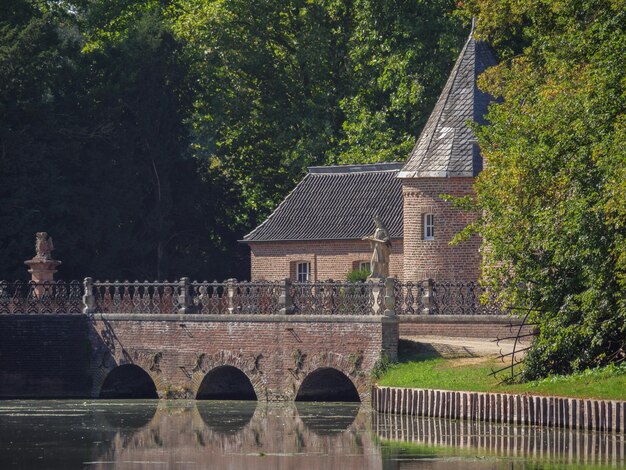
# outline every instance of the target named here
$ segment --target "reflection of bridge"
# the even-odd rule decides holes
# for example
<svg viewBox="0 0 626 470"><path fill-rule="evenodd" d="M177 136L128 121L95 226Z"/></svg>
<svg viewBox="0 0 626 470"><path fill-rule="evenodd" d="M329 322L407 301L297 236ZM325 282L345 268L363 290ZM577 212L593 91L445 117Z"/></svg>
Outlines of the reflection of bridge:
<svg viewBox="0 0 626 470"><path fill-rule="evenodd" d="M370 434L362 431L370 428L370 414L358 404L339 404L279 403L187 401L79 401L28 402L6 402L0 411L0 468L112 468L250 468L307 468L355 470L381 468L380 456Z"/></svg>

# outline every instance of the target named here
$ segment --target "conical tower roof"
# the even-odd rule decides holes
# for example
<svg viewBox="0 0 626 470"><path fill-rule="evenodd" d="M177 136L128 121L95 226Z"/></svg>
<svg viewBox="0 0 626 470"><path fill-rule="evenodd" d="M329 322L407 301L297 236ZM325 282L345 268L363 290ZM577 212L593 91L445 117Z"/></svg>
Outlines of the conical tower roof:
<svg viewBox="0 0 626 470"><path fill-rule="evenodd" d="M489 46L486 43L473 39L473 29L459 56L440 96L407 162L397 176L400 178L439 177L459 177L476 176L482 169L482 161L474 134L466 123L472 121L483 124L491 97L478 89L476 83L477 78L485 69L497 63Z"/></svg>

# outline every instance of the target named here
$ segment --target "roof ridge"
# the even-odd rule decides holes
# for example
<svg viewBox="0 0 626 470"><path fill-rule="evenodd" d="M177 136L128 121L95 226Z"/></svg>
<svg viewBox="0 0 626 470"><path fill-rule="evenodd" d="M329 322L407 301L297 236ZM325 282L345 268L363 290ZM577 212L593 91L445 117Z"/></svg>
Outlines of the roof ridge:
<svg viewBox="0 0 626 470"><path fill-rule="evenodd" d="M400 170L404 166L405 162L379 162L375 163L349 164L314 166L308 167L309 174L338 174L361 173L379 172Z"/></svg>

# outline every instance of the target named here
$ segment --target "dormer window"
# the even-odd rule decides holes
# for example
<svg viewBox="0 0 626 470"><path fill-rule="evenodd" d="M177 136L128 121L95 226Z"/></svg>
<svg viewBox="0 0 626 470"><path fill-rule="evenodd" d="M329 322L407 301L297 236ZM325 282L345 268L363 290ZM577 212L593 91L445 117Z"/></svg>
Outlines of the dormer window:
<svg viewBox="0 0 626 470"><path fill-rule="evenodd" d="M424 240L434 240L435 236L434 235L434 214L428 213L423 215L423 236Z"/></svg>

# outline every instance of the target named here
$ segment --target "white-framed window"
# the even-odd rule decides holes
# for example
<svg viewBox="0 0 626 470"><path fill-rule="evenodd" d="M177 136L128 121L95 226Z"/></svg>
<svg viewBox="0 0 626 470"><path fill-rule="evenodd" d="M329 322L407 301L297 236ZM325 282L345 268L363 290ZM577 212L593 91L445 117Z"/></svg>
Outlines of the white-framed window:
<svg viewBox="0 0 626 470"><path fill-rule="evenodd" d="M296 273L297 281L300 282L308 282L310 279L310 263L308 262L298 262L296 266Z"/></svg>
<svg viewBox="0 0 626 470"><path fill-rule="evenodd" d="M428 213L423 215L423 226L424 230L423 234L424 240L434 240L435 236L434 225L434 214Z"/></svg>
<svg viewBox="0 0 626 470"><path fill-rule="evenodd" d="M361 261L359 264L359 270L370 272L371 272L371 263L368 261Z"/></svg>

